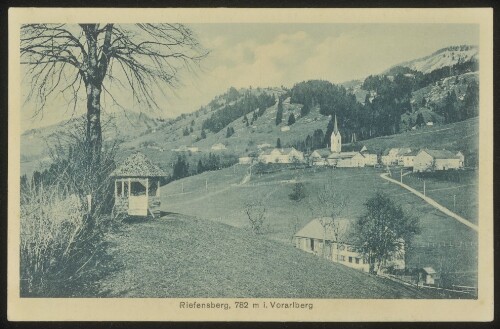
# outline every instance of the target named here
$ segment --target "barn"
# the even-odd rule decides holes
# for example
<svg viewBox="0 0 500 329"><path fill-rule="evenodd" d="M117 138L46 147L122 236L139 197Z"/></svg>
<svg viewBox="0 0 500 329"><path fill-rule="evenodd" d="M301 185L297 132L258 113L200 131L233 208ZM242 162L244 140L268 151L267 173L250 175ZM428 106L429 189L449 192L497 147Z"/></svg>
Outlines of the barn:
<svg viewBox="0 0 500 329"><path fill-rule="evenodd" d="M160 213L160 179L167 176L165 172L156 165L151 162L144 154L137 152L125 159L122 163L111 175L114 179L114 191L115 201L113 211L114 214L126 214L130 216L146 216L151 215L154 217Z"/></svg>
<svg viewBox="0 0 500 329"><path fill-rule="evenodd" d="M413 172L423 172L428 171L443 170L458 169L463 167L463 157L460 152L456 153L446 150L435 150L423 149L415 156L414 161Z"/></svg>

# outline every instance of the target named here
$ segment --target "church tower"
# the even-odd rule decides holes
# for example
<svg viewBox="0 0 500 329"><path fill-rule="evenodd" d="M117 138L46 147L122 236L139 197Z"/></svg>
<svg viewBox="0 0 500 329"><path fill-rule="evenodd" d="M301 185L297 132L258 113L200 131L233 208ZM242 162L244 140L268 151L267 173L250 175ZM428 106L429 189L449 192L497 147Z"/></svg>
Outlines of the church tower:
<svg viewBox="0 0 500 329"><path fill-rule="evenodd" d="M341 151L341 136L339 131L338 128L336 115L335 114L334 129L331 135L331 152L336 153L340 153Z"/></svg>

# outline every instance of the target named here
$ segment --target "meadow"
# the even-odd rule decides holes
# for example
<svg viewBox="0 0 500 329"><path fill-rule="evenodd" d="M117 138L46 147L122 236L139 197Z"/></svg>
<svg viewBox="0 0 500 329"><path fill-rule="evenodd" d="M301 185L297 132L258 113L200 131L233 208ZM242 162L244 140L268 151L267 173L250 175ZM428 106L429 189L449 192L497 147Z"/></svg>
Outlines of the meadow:
<svg viewBox="0 0 500 329"><path fill-rule="evenodd" d="M244 211L246 203L259 201L266 207L266 219L264 235L268 238L291 246L291 236L311 220L324 214L324 209L317 201L317 192L326 184L333 185L337 193L347 198L347 205L340 216L355 222L365 211L364 203L377 191L385 192L408 211L419 218L422 232L414 238L414 247L408 251L408 267L431 266L439 271L448 272L458 276L457 283L475 285L477 267L477 233L462 224L443 214L416 196L398 186L380 178L381 169L371 168L332 169L324 168L289 169L274 173L253 175L247 183L239 185L248 170L248 166L238 165L218 171L209 172L172 182L162 188L162 210L194 216L250 230L249 222ZM296 181L304 183L306 190L306 198L299 202L290 200L289 196ZM470 201L474 202L473 195Z"/></svg>
<svg viewBox="0 0 500 329"><path fill-rule="evenodd" d="M373 298L422 298L426 299L455 297L437 291L406 286L387 279L371 275L328 261L294 248L269 240L264 236L258 235L227 225L183 215L170 213L157 220L138 221L122 227L121 231L107 237L112 246L111 253L113 260L120 269L99 281L100 297L212 298Z"/></svg>

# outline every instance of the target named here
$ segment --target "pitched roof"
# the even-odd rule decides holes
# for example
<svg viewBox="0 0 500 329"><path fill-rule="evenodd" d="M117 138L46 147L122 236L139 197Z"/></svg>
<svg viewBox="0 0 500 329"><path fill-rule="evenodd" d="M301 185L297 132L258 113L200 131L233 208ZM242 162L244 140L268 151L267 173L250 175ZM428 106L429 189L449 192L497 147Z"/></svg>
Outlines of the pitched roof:
<svg viewBox="0 0 500 329"><path fill-rule="evenodd" d="M324 158L328 157L331 153L332 152L328 149L324 148L322 149L318 149L313 152L314 154L314 152L318 153L320 157Z"/></svg>
<svg viewBox="0 0 500 329"><path fill-rule="evenodd" d="M163 177L167 175L163 170L156 165L151 162L144 154L138 152L131 155L126 159L123 162L120 167L119 167L112 172L111 176L118 177Z"/></svg>
<svg viewBox="0 0 500 329"><path fill-rule="evenodd" d="M427 153L436 159L459 159L459 155L458 157L457 154L447 150L436 150L424 149L423 151Z"/></svg>
<svg viewBox="0 0 500 329"><path fill-rule="evenodd" d="M431 267L424 267L423 270L424 271L428 274L436 274L436 271Z"/></svg>
<svg viewBox="0 0 500 329"><path fill-rule="evenodd" d="M406 155L412 151L411 148L399 148L397 152L397 155L400 156Z"/></svg>
<svg viewBox="0 0 500 329"><path fill-rule="evenodd" d="M405 156L415 156L421 151L419 150L414 150L404 155Z"/></svg>
<svg viewBox="0 0 500 329"><path fill-rule="evenodd" d="M362 156L362 154L358 152L342 152L340 153L333 153L328 156L329 159L342 159L351 158L359 154L360 155Z"/></svg>
<svg viewBox="0 0 500 329"><path fill-rule="evenodd" d="M312 220L307 224L300 230L294 235L297 237L301 237L319 239L324 239L331 241L335 241L335 236L333 228L331 225L326 226L326 235L324 227L322 223L327 223L331 221L331 217L320 217ZM338 230L343 241L349 238L350 230L350 221L344 218L340 218L335 220L335 225L338 225Z"/></svg>
<svg viewBox="0 0 500 329"><path fill-rule="evenodd" d="M342 145L342 150L345 152L360 152L365 146L362 144L349 144L347 145Z"/></svg>

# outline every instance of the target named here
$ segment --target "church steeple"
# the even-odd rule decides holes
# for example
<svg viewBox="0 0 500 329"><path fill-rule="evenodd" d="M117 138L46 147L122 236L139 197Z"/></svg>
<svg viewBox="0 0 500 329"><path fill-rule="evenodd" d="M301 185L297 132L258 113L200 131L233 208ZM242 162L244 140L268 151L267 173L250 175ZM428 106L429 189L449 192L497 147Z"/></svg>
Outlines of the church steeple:
<svg viewBox="0 0 500 329"><path fill-rule="evenodd" d="M338 127L336 115L335 116L334 123L334 127L333 131L331 135L331 141L330 145L331 149L331 152L337 153L341 153L341 135L338 129Z"/></svg>
<svg viewBox="0 0 500 329"><path fill-rule="evenodd" d="M337 118L335 113L334 128L333 133L336 135L339 131L338 132Z"/></svg>

